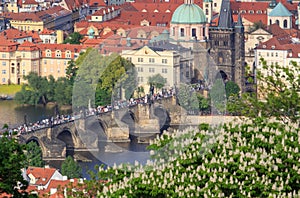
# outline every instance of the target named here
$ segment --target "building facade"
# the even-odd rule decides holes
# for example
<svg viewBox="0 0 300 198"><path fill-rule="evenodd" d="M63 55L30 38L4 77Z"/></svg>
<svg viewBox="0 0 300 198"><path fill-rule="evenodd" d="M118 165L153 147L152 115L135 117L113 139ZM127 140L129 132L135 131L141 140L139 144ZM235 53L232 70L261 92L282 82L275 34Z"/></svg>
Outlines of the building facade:
<svg viewBox="0 0 300 198"><path fill-rule="evenodd" d="M245 56L244 29L242 21L241 15L239 15L237 23L234 23L233 19L229 0L223 0L220 11L218 26L210 28L209 36L211 43L210 54L213 58L218 69L217 75L222 75L221 76L225 82L228 81L232 81L238 84L243 93L245 90ZM215 76L211 76L210 79L215 79ZM215 75L217 74L209 74L211 75Z"/></svg>

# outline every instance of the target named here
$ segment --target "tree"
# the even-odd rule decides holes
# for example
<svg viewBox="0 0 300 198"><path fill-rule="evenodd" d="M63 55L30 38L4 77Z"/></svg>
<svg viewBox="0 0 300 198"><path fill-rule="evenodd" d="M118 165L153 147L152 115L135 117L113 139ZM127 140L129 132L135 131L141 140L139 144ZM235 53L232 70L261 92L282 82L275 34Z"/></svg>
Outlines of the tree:
<svg viewBox="0 0 300 198"><path fill-rule="evenodd" d="M244 93L240 99L235 101L234 105L231 105L231 112L238 112L242 115L254 118L258 116L266 118L272 117L277 119L286 123L292 122L293 123L299 123L300 113L300 106L299 102L300 98L299 94L300 80L300 68L294 61L290 66L286 67L281 66L277 65L267 65L267 62L263 59L261 59L262 67L262 71L258 71L256 76L257 80L257 94L253 93ZM269 74L265 73L266 70L268 70Z"/></svg>
<svg viewBox="0 0 300 198"><path fill-rule="evenodd" d="M210 106L209 101L209 100L202 95L203 94L197 93L197 98L199 102L199 110L203 113L207 112L208 111Z"/></svg>
<svg viewBox="0 0 300 198"><path fill-rule="evenodd" d="M240 91L240 89L238 85L234 82L232 81L228 81L227 83L226 81L225 88L227 100L230 96L238 96Z"/></svg>
<svg viewBox="0 0 300 198"><path fill-rule="evenodd" d="M80 178L82 175L82 170L79 164L75 161L74 160L71 156L68 156L62 164L61 167L61 173L69 178Z"/></svg>
<svg viewBox="0 0 300 198"><path fill-rule="evenodd" d="M261 28L265 29L266 27L267 26L263 23L261 22L263 21L256 21L256 23L255 21L251 27L249 27L249 32L252 32Z"/></svg>
<svg viewBox="0 0 300 198"><path fill-rule="evenodd" d="M44 163L42 157L42 151L41 149L36 142L32 141L26 145L26 154L28 165L29 166L39 167L43 167L44 165Z"/></svg>
<svg viewBox="0 0 300 198"><path fill-rule="evenodd" d="M210 91L209 92L210 99L212 104L212 110L213 112L215 108L216 109L218 113L224 113L226 110L226 96L225 87L224 83L222 79L217 79L213 85Z"/></svg>
<svg viewBox="0 0 300 198"><path fill-rule="evenodd" d="M166 83L166 79L160 74L156 74L154 75L149 77L148 79L148 83L151 87L153 85L155 88L157 93L157 89L160 89L164 87Z"/></svg>
<svg viewBox="0 0 300 198"><path fill-rule="evenodd" d="M22 174L21 169L26 167L26 157L24 153L25 145L19 144L17 140L13 137L8 135L7 130L0 139L0 194L4 193L11 194L15 197L24 197L28 196L25 191L28 186L28 182L23 178ZM6 124L3 129L9 129Z"/></svg>
<svg viewBox="0 0 300 198"><path fill-rule="evenodd" d="M73 33L72 33L68 36L69 37L65 39L63 43L66 44L66 43L73 44L78 44L82 43L80 42L83 38L83 35L79 34L81 33L75 32Z"/></svg>
<svg viewBox="0 0 300 198"><path fill-rule="evenodd" d="M52 101L54 97L53 92L55 84L55 82L54 78L50 76L50 83L46 77L37 76L39 75L35 72L31 72L26 76L23 78L28 81L28 85L23 85L21 91L17 93L16 94L16 98L15 98L18 102L22 104L26 104L35 105L40 103L45 104L49 101Z"/></svg>

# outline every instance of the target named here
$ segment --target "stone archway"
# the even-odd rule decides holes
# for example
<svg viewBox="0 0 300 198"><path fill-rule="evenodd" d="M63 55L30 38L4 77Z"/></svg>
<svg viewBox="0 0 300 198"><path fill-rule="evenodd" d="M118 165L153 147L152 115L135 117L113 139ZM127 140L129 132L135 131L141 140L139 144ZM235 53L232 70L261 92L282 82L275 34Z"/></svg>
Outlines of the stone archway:
<svg viewBox="0 0 300 198"><path fill-rule="evenodd" d="M57 135L57 139L58 139L62 141L66 144L66 156L74 156L74 150L75 144L74 139L71 132L69 131L71 130L65 129Z"/></svg>
<svg viewBox="0 0 300 198"><path fill-rule="evenodd" d="M228 80L229 77L227 76L229 75L225 74L227 73L222 70L220 70L216 75L215 79L222 79L224 82Z"/></svg>
<svg viewBox="0 0 300 198"><path fill-rule="evenodd" d="M30 137L27 141L26 139L25 144L27 144L31 142L35 142L41 149L42 153L42 157L46 157L46 156L50 155L50 154L42 141L38 140L40 139L34 136Z"/></svg>

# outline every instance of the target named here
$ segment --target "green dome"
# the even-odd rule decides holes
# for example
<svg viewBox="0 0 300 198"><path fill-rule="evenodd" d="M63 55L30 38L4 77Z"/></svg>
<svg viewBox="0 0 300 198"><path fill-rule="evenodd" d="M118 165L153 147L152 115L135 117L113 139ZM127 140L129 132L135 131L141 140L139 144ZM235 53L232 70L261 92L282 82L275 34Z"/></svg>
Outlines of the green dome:
<svg viewBox="0 0 300 198"><path fill-rule="evenodd" d="M176 24L199 24L204 23L206 22L206 18L204 13L203 11L198 5L194 4L183 4L177 8L173 14L172 18L171 23Z"/></svg>

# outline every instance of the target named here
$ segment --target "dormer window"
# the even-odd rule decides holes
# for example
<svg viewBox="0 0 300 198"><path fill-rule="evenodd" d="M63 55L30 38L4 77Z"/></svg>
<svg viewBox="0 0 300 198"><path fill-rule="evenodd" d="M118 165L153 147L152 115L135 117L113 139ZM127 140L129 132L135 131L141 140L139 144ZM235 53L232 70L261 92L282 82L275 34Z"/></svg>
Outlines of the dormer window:
<svg viewBox="0 0 300 198"><path fill-rule="evenodd" d="M51 57L51 50L47 50L46 53L46 57Z"/></svg>
<svg viewBox="0 0 300 198"><path fill-rule="evenodd" d="M266 48L266 45L263 45L263 48Z"/></svg>
<svg viewBox="0 0 300 198"><path fill-rule="evenodd" d="M275 48L274 44L272 47L271 45L271 49L275 49Z"/></svg>
<svg viewBox="0 0 300 198"><path fill-rule="evenodd" d="M57 57L61 57L61 51L60 50L56 50L56 51L55 55L56 54L55 56Z"/></svg>

